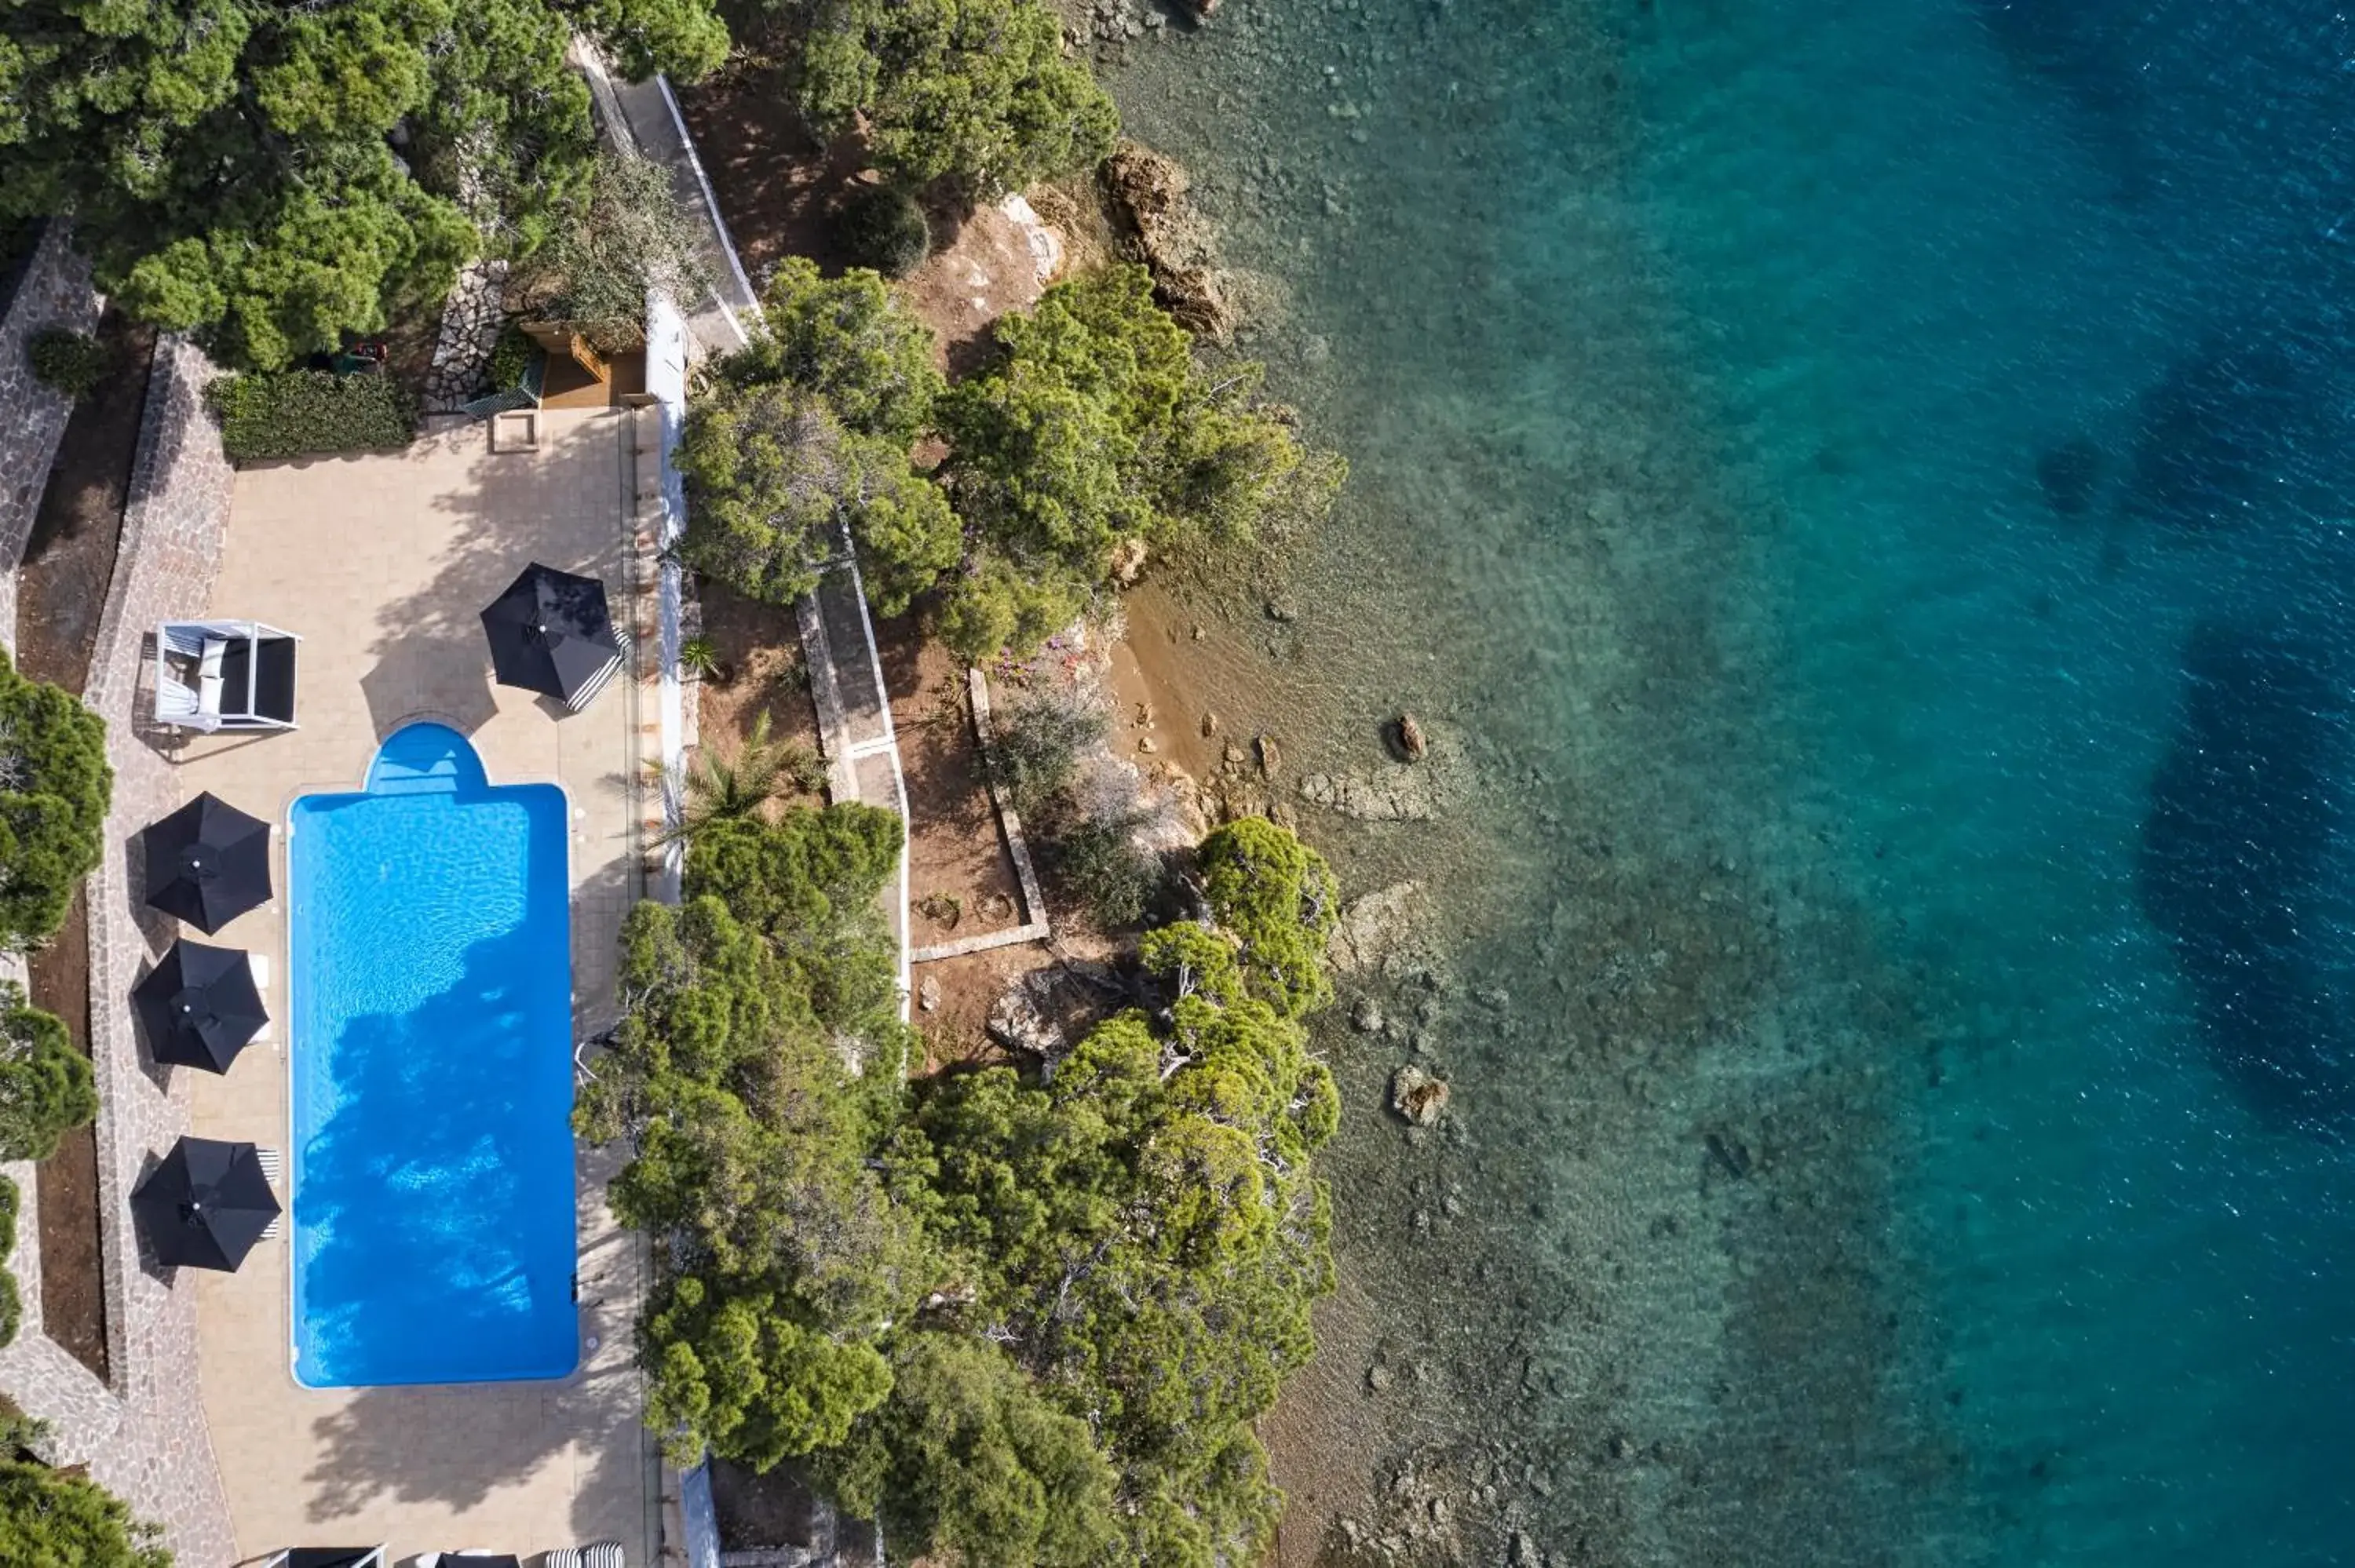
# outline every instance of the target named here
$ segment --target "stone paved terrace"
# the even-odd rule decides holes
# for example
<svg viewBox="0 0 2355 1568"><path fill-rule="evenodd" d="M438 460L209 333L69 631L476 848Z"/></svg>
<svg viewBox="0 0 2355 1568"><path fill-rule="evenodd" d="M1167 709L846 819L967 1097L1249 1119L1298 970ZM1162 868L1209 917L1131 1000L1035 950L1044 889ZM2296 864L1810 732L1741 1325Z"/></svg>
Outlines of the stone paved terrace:
<svg viewBox="0 0 2355 1568"><path fill-rule="evenodd" d="M494 782L559 781L571 802L575 1026L584 1035L612 1022L616 927L640 885L634 838L637 683L618 678L583 715L492 683L477 613L530 560L604 577L620 623L630 612L625 530L635 482L630 413L541 413L537 451L492 453L484 424L441 429L402 454L261 466L237 474L224 554L209 603L184 608L270 623L302 635L296 732L192 740L177 770L185 796L208 789L279 826L278 879L284 887L283 825L298 794L358 789L378 740L408 719L432 716L468 733ZM474 1547L521 1553L603 1540L623 1542L632 1568L653 1563L659 1483L628 1344L645 1265L638 1237L616 1228L602 1200L613 1157L584 1150L579 1168L582 1369L565 1381L349 1391L304 1390L292 1378L288 1240L264 1242L238 1274L181 1277L196 1299L203 1403L241 1560L289 1544L387 1542L392 1556ZM223 1077L188 1072L195 1131L288 1148L287 1038L278 1025ZM272 1012L284 1016L288 979L282 901L232 921L217 938L269 956Z"/></svg>

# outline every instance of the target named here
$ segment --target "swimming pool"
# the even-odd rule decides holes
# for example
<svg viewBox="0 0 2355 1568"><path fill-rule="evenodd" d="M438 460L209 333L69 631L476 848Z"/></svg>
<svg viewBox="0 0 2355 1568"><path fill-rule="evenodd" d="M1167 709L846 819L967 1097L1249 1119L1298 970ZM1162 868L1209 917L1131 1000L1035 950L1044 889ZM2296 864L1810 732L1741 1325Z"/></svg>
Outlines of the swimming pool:
<svg viewBox="0 0 2355 1568"><path fill-rule="evenodd" d="M489 787L473 747L453 729L424 722L401 728L381 745L362 793L306 795L293 804L289 825L293 1351L297 1381L315 1388L561 1377L577 1363L576 1264L566 800L554 785Z"/></svg>

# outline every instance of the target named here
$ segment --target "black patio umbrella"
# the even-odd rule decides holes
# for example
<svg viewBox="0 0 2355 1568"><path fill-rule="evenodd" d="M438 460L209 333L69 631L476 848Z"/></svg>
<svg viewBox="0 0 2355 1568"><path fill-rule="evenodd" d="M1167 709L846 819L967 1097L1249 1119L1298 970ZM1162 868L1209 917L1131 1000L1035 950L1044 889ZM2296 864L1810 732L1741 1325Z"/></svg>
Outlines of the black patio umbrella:
<svg viewBox="0 0 2355 1568"><path fill-rule="evenodd" d="M602 581L533 563L494 603L481 612L497 682L559 698L575 710L587 705L620 664L620 652Z"/></svg>
<svg viewBox="0 0 2355 1568"><path fill-rule="evenodd" d="M298 1547L286 1550L278 1562L264 1568L383 1568L383 1546L370 1547Z"/></svg>
<svg viewBox="0 0 2355 1568"><path fill-rule="evenodd" d="M268 823L232 808L208 792L143 832L149 905L210 934L230 919L267 901L272 895Z"/></svg>
<svg viewBox="0 0 2355 1568"><path fill-rule="evenodd" d="M255 1146L182 1136L162 1163L131 1195L133 1217L160 1263L234 1271L282 1209L262 1171Z"/></svg>
<svg viewBox="0 0 2355 1568"><path fill-rule="evenodd" d="M250 957L244 950L209 947L183 938L176 941L156 968L133 989L134 1009L145 1027L153 1055L157 1062L197 1066L222 1074L269 1018L253 977Z"/></svg>

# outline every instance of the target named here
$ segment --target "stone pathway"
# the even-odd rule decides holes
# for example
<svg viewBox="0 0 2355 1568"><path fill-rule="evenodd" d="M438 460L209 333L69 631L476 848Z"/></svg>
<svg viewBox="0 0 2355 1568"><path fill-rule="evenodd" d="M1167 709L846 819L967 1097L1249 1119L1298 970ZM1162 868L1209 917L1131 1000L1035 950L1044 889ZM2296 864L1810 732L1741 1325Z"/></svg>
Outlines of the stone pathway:
<svg viewBox="0 0 2355 1568"><path fill-rule="evenodd" d="M508 263L503 259L473 261L462 269L447 300L426 381L424 408L428 414L457 413L483 388L504 322L503 299Z"/></svg>
<svg viewBox="0 0 2355 1568"><path fill-rule="evenodd" d="M856 561L846 544L846 555L824 569L816 590L802 597L796 607L818 719L821 747L829 764L829 795L835 801L858 800L894 811L900 819L902 841L897 882L884 891L887 916L899 948L898 979L902 1019L908 1015L911 994L908 901L907 799L901 763L880 662Z"/></svg>

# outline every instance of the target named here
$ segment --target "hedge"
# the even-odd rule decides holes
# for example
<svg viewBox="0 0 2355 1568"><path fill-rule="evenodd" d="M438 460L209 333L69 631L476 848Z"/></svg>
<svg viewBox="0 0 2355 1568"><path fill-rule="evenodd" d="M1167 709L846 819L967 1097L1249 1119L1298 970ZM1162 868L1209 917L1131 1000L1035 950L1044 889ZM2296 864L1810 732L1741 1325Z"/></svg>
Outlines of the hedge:
<svg viewBox="0 0 2355 1568"><path fill-rule="evenodd" d="M20 1323L21 1303L16 1281L5 1265L15 1245L20 1194L15 1184L5 1178L0 1178L0 1349L15 1341Z"/></svg>
<svg viewBox="0 0 2355 1568"><path fill-rule="evenodd" d="M401 449L412 440L417 413L415 399L396 379L380 374L336 375L323 371L301 370L223 376L208 388L206 400L221 424L224 449L238 462Z"/></svg>

